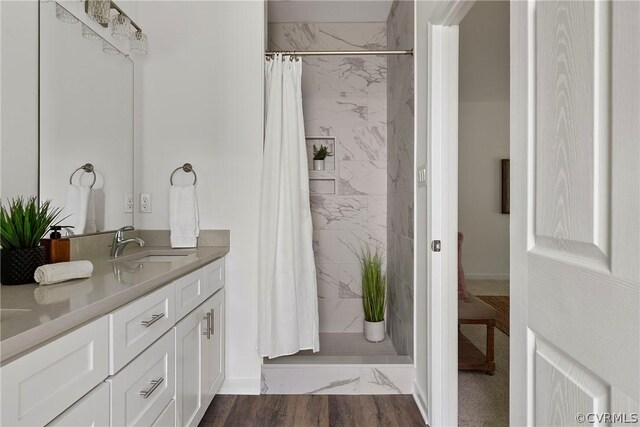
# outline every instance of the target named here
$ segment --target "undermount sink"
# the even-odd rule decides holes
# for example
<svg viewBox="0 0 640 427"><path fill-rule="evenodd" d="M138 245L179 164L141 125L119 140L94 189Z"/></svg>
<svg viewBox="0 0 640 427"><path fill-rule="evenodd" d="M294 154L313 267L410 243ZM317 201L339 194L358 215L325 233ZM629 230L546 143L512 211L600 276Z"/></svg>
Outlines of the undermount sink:
<svg viewBox="0 0 640 427"><path fill-rule="evenodd" d="M30 309L0 309L0 322L8 320L13 318L18 317L31 311Z"/></svg>
<svg viewBox="0 0 640 427"><path fill-rule="evenodd" d="M158 262L170 262L182 260L190 254L173 254L169 255L149 255L142 258L135 259L135 262L145 263Z"/></svg>

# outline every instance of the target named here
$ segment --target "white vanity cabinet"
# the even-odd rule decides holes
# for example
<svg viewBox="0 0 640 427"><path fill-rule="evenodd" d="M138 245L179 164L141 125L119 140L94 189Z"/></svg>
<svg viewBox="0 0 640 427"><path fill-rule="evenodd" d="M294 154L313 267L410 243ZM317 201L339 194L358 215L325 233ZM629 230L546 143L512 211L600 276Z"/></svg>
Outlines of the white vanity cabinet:
<svg viewBox="0 0 640 427"><path fill-rule="evenodd" d="M0 426L149 426L158 427L181 426L197 426L224 380L224 283L224 257L153 291L0 367L2 400Z"/></svg>

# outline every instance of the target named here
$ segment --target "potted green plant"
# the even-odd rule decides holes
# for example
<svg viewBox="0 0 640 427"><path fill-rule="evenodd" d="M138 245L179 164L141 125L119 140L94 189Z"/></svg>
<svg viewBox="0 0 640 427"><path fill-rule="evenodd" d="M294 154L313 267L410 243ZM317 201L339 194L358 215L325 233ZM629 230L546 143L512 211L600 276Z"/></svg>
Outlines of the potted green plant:
<svg viewBox="0 0 640 427"><path fill-rule="evenodd" d="M319 148L314 145L313 147L313 151L314 171L321 171L325 170L325 161L326 157L333 156L333 152L329 151L329 147L321 144Z"/></svg>
<svg viewBox="0 0 640 427"><path fill-rule="evenodd" d="M363 306L364 310L364 329L365 337L368 341L377 342L384 340L385 334L384 320L386 305L386 289L387 279L385 274L382 269L383 262L382 251L377 248L373 251L369 246L360 250L360 257L362 281Z"/></svg>
<svg viewBox="0 0 640 427"><path fill-rule="evenodd" d="M15 285L34 282L34 273L36 268L46 263L46 248L40 245L41 239L60 214L61 208L50 208L50 201L46 201L42 205L38 205L36 197L31 197L26 201L21 197L8 201L8 208L3 205L0 209L0 244L2 248L0 258L1 265L0 274L0 282L4 285Z"/></svg>

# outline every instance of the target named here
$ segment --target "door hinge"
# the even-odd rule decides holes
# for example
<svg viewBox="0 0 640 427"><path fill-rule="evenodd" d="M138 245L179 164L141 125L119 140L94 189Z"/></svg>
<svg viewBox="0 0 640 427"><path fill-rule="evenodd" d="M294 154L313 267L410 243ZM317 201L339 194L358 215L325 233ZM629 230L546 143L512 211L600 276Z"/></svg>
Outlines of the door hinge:
<svg viewBox="0 0 640 427"><path fill-rule="evenodd" d="M431 248L433 252L441 252L441 241L439 240L433 240L431 243Z"/></svg>

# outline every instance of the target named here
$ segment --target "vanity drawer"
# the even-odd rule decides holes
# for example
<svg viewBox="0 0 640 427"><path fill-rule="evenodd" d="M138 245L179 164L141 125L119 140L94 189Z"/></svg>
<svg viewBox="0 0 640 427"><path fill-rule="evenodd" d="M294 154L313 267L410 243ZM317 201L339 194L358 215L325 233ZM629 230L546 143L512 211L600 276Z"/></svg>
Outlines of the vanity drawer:
<svg viewBox="0 0 640 427"><path fill-rule="evenodd" d="M110 330L110 366L109 372L112 376L121 369L174 325L175 321L175 295L172 283L159 289L109 314Z"/></svg>
<svg viewBox="0 0 640 427"><path fill-rule="evenodd" d="M175 400L172 400L162 413L153 423L150 427L176 427L176 404Z"/></svg>
<svg viewBox="0 0 640 427"><path fill-rule="evenodd" d="M102 317L31 352L2 367L0 371L1 379L1 426L28 426L45 425L59 415L105 379L108 374L108 323L106 317Z"/></svg>
<svg viewBox="0 0 640 427"><path fill-rule="evenodd" d="M176 322L189 313L199 305L205 301L205 276L204 269L200 269L175 281L173 284L175 291Z"/></svg>
<svg viewBox="0 0 640 427"><path fill-rule="evenodd" d="M175 333L172 329L114 376L108 379L111 384L111 426L150 425L161 416L164 410L174 398L175 392Z"/></svg>
<svg viewBox="0 0 640 427"><path fill-rule="evenodd" d="M81 426L106 427L110 425L110 401L109 384L104 382L89 393L53 421L46 427L72 427Z"/></svg>
<svg viewBox="0 0 640 427"><path fill-rule="evenodd" d="M225 269L224 258L221 258L208 265L204 267L205 277L205 299L207 299L224 286L225 282Z"/></svg>

